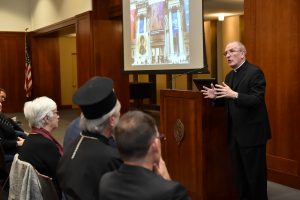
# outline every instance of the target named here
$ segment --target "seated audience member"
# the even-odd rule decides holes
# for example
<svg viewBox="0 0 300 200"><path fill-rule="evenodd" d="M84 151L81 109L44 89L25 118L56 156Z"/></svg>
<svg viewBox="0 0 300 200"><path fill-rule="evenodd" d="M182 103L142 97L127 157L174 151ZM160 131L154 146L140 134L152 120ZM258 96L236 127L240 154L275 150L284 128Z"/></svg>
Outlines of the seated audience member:
<svg viewBox="0 0 300 200"><path fill-rule="evenodd" d="M183 200L190 199L185 188L177 182L171 181L165 164L161 156L161 142L162 136L160 136L154 119L149 115L140 111L130 111L122 116L114 131L116 141L119 152L124 163L117 171L109 172L102 176L99 186L99 199L102 200L156 200Z"/></svg>
<svg viewBox="0 0 300 200"><path fill-rule="evenodd" d="M10 118L6 117L3 113L0 112L0 144L1 144L4 151L5 157L5 161L8 162L12 161L14 156L18 151L20 146L22 146L25 138L26 138L26 135L22 128L15 122Z"/></svg>
<svg viewBox="0 0 300 200"><path fill-rule="evenodd" d="M10 163L13 159L14 156L17 152L19 148L23 144L24 140L27 136L27 135L21 127L12 119L8 117L3 113L2 112L2 104L6 99L6 93L4 89L0 88L0 146L1 144L5 155L5 161L6 163Z"/></svg>
<svg viewBox="0 0 300 200"><path fill-rule="evenodd" d="M32 129L19 152L19 159L26 162L30 163L39 173L47 176L53 178L54 184L58 185L56 177L56 170L58 162L63 153L63 148L51 134L58 126L59 117L56 104L53 100L49 98L44 96L35 99L31 101L26 102L24 106L24 114L29 123L30 128Z"/></svg>
<svg viewBox="0 0 300 200"><path fill-rule="evenodd" d="M0 103L2 104L6 99L6 91L2 88L0 88Z"/></svg>
<svg viewBox="0 0 300 200"><path fill-rule="evenodd" d="M117 169L121 164L122 162L117 150L109 145L109 138L112 136L113 128L117 123L119 119L121 106L113 90L113 82L111 79L104 77L93 77L77 90L73 97L73 100L75 104L79 105L82 112L80 120L80 124L81 132L79 137L69 146L59 163L57 171L57 175L61 188L65 195L66 199L89 200L98 199L98 184L102 175L107 172Z"/></svg>
<svg viewBox="0 0 300 200"><path fill-rule="evenodd" d="M2 111L3 107L2 109L3 104L6 100L7 97L6 92L3 88L0 88L0 112L4 113ZM14 123L18 124L22 123L18 121L17 122L16 117L8 118L14 122ZM23 130L18 133L22 136L25 136L25 138L28 134L29 133L25 133Z"/></svg>

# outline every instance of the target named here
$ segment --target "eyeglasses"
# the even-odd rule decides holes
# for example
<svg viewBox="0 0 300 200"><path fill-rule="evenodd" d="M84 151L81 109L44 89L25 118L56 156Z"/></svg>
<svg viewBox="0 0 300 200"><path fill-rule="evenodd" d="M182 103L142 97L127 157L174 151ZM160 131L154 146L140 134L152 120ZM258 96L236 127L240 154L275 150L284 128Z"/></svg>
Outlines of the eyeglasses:
<svg viewBox="0 0 300 200"><path fill-rule="evenodd" d="M157 136L155 137L159 139L159 140L164 141L166 140L166 135L164 134L160 134Z"/></svg>
<svg viewBox="0 0 300 200"><path fill-rule="evenodd" d="M226 51L222 54L226 57L228 55L232 55L237 52L240 52L240 50L230 49Z"/></svg>

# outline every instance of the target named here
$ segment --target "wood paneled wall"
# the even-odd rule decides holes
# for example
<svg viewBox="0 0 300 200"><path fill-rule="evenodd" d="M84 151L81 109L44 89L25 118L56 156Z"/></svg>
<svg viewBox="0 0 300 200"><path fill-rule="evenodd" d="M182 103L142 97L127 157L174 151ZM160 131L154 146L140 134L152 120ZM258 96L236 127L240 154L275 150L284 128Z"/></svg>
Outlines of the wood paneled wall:
<svg viewBox="0 0 300 200"><path fill-rule="evenodd" d="M78 76L78 88L91 77L96 75L103 76L107 76L113 79L116 93L122 105L122 112L129 110L129 81L128 74L123 74L123 62L122 17L122 4L120 0L112 0L114 1L105 0L101 1L93 0L93 11L87 12L66 20L37 30L32 33L32 54L33 98L40 96L48 96L55 100L59 107L61 103L60 78L60 72L59 51L58 36L60 31L71 26L76 27L77 62ZM24 70L25 60L24 43L25 45L24 33L1 32L0 35L0 86L7 90L8 99L3 107L5 112L21 112L25 101L26 101L24 89Z"/></svg>
<svg viewBox="0 0 300 200"><path fill-rule="evenodd" d="M93 11L92 15L93 19L93 30L94 58L96 74L111 77L114 81L114 87L117 95L122 105L122 112L126 112L129 108L129 76L123 72L124 61L123 60L123 45L122 12L122 0L93 0Z"/></svg>
<svg viewBox="0 0 300 200"><path fill-rule="evenodd" d="M122 105L122 111L125 111L129 109L129 80L128 75L123 73L123 51L122 28L122 22L117 20L97 20L94 24L94 33L98 36L94 38L95 49L95 56L96 74L106 75L104 76L112 77L114 81L114 88L119 99Z"/></svg>
<svg viewBox="0 0 300 200"><path fill-rule="evenodd" d="M32 68L33 90L32 97L47 96L55 101L59 107L61 104L60 69L59 48L58 37L54 36L45 36L43 37L36 37L32 42Z"/></svg>
<svg viewBox="0 0 300 200"><path fill-rule="evenodd" d="M25 100L24 82L25 74L24 76L25 64L25 34L20 32L0 32L0 87L5 89L7 93L7 100L3 104L3 112L9 112L22 111Z"/></svg>
<svg viewBox="0 0 300 200"><path fill-rule="evenodd" d="M78 83L78 87L80 86L90 78L90 77L95 75L94 53L93 48L93 41L92 24L91 13L89 12L84 14L83 14L76 17L76 38L77 60L77 70L78 78L77 76Z"/></svg>
<svg viewBox="0 0 300 200"><path fill-rule="evenodd" d="M122 112L129 110L129 79L128 74L123 73L123 51L122 12L122 4L120 0L103 0L101 1L93 0L93 11L76 16L76 31L78 76L78 86L82 85L88 78L97 75L111 77L114 81L114 89L122 105Z"/></svg>
<svg viewBox="0 0 300 200"><path fill-rule="evenodd" d="M300 1L296 0L267 0L263 1L259 0L244 0L245 14L245 43L247 47L247 56L250 61L260 66L263 70L265 74L267 83L266 94L266 101L268 109L272 131L272 139L269 141L267 151L269 178L271 180L294 187L300 188L300 136L299 132L300 106L299 102L300 96L300 80L299 76L300 72L300 15L298 14L300 7Z"/></svg>

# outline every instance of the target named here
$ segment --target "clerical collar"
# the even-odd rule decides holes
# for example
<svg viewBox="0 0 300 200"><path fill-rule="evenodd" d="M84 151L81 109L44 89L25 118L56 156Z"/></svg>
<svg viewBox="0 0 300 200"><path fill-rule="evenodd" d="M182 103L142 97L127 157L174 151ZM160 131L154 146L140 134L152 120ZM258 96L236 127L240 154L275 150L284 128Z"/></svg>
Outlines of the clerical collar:
<svg viewBox="0 0 300 200"><path fill-rule="evenodd" d="M238 72L239 68L244 64L246 60L244 60L237 68L233 69L235 71L233 72Z"/></svg>

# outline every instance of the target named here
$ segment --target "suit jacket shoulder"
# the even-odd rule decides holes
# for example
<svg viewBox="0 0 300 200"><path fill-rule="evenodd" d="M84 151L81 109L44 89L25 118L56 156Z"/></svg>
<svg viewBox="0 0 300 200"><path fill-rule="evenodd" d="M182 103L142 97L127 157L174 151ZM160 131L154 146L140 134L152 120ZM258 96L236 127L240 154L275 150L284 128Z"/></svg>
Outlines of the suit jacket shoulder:
<svg viewBox="0 0 300 200"><path fill-rule="evenodd" d="M130 166L123 164L118 171L111 172L104 175L101 180L99 186L99 196L101 200L113 200L121 199L140 200L140 199L147 200L159 199L162 200L186 200L190 199L185 188L180 184L178 182L166 180L159 176L155 174L151 171L142 167L134 166Z"/></svg>

